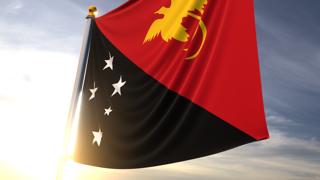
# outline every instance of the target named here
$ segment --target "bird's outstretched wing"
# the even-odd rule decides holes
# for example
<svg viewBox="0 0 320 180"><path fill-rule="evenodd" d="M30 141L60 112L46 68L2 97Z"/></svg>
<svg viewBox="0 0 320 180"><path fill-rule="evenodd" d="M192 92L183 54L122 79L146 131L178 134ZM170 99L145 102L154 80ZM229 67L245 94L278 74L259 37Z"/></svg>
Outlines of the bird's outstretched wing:
<svg viewBox="0 0 320 180"><path fill-rule="evenodd" d="M144 43L148 42L152 40L161 33L161 30L163 19L157 19L159 20L155 20L150 27L146 35L143 43Z"/></svg>

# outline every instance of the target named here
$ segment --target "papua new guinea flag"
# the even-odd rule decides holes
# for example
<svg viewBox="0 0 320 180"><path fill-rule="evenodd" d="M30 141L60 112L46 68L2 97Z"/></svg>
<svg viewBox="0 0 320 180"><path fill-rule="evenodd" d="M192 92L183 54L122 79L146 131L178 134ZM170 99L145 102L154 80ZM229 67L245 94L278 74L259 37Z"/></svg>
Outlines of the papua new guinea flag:
<svg viewBox="0 0 320 180"><path fill-rule="evenodd" d="M223 151L248 143L268 138L262 96L257 49L253 5L253 0L163 0L159 1L141 0L131 0L110 13L95 19L92 35L89 58L84 83L80 116L74 159L80 163L109 168L137 168L153 166L182 161L209 155Z"/></svg>

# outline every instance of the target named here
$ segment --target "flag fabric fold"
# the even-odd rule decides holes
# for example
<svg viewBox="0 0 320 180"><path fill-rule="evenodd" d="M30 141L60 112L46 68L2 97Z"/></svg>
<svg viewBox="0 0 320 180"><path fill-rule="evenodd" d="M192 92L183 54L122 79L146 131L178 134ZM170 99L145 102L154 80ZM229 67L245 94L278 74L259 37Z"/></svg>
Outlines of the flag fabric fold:
<svg viewBox="0 0 320 180"><path fill-rule="evenodd" d="M251 142L268 138L268 134L264 114L254 20L253 1L215 0L190 0L186 1L172 0L158 1L132 0L117 9L103 16L96 19L93 25L89 56L82 96L82 101L74 160L82 163L101 167L114 168L137 168L153 166L182 161L214 154Z"/></svg>

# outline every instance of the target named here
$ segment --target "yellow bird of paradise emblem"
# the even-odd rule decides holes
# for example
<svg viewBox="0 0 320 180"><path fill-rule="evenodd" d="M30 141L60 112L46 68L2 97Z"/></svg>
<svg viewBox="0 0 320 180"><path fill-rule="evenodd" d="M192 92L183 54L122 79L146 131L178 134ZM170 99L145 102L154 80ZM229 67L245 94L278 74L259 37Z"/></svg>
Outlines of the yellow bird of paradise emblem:
<svg viewBox="0 0 320 180"><path fill-rule="evenodd" d="M206 3L207 5L207 0L171 0L171 4L169 8L165 7L162 7L154 13L163 15L163 17L154 21L151 25L146 35L143 44L152 40L156 37L160 35L163 40L167 42L172 39L174 39L181 42L185 42L189 41L190 36L187 32L187 28L182 25L182 19L189 16L198 20L199 24L192 37L192 41L195 36L197 32L199 27L200 27L202 34L202 40L200 46L197 51L190 56L185 59L191 60L196 58L200 53L205 41L207 33L206 27L202 19L202 15L204 14L204 10ZM196 11L200 13L192 13ZM186 51L189 49L185 49Z"/></svg>

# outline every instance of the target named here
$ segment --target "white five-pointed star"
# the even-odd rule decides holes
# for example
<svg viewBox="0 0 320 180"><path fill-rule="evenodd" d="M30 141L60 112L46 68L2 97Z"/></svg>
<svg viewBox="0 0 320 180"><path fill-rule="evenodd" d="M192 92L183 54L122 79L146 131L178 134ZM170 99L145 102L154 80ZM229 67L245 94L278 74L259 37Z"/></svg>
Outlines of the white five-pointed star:
<svg viewBox="0 0 320 180"><path fill-rule="evenodd" d="M100 128L98 132L96 131L92 131L92 132L94 136L94 138L92 144L97 143L98 146L100 146L102 137L103 135L103 131L102 133Z"/></svg>
<svg viewBox="0 0 320 180"><path fill-rule="evenodd" d="M94 84L94 88L92 89L90 89L91 95L89 99L89 101L95 98L95 94L98 89L99 88L95 87L95 81Z"/></svg>
<svg viewBox="0 0 320 180"><path fill-rule="evenodd" d="M117 82L118 83L112 84L114 88L114 91L111 96L115 95L117 92L120 96L121 94L121 87L125 85L126 83L126 81L122 82L122 76L120 76L120 80Z"/></svg>
<svg viewBox="0 0 320 180"><path fill-rule="evenodd" d="M113 62L114 56L111 56L110 51L109 54L109 59L105 60L106 64L104 68L102 69L104 70L108 68L111 68L109 69L113 70Z"/></svg>
<svg viewBox="0 0 320 180"><path fill-rule="evenodd" d="M105 111L104 115L108 115L109 116L112 111L111 106L107 109L105 109Z"/></svg>

